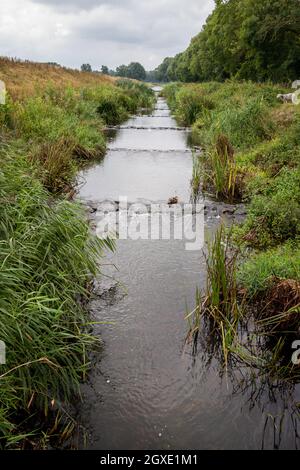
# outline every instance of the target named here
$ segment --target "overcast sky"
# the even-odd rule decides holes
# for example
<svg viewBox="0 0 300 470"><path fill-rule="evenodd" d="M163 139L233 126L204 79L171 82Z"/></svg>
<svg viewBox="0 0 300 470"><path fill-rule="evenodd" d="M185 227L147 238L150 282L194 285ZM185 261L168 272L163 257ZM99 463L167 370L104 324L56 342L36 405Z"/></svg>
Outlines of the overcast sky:
<svg viewBox="0 0 300 470"><path fill-rule="evenodd" d="M107 65L111 68L134 61L139 61L149 70L159 65L164 57L172 56L186 48L192 36L199 32L214 4L214 0L0 0L0 55L45 62L50 61L77 68L84 62L90 63L94 69L99 69L102 64Z"/></svg>

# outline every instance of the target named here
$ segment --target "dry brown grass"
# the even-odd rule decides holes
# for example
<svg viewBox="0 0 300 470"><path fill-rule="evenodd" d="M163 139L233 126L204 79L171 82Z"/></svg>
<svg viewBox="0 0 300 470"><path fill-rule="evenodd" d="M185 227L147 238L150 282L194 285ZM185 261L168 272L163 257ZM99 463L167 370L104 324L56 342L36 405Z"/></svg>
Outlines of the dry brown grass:
<svg viewBox="0 0 300 470"><path fill-rule="evenodd" d="M42 92L51 84L56 87L63 88L70 86L74 88L80 88L88 86L96 86L103 83L111 83L115 80L111 77L95 73L84 72L53 65L40 63L26 62L16 59L12 59L4 57L0 57L0 79L5 82L9 94L15 100L21 100L26 97L35 95Z"/></svg>
<svg viewBox="0 0 300 470"><path fill-rule="evenodd" d="M293 279L284 279L274 276L270 280L270 286L263 296L258 302L257 317L258 317L260 326L266 327L266 331L277 332L283 331L288 332L299 333L300 309L300 281Z"/></svg>
<svg viewBox="0 0 300 470"><path fill-rule="evenodd" d="M296 105L286 103L281 106L273 109L271 115L273 120L279 127L286 128L290 126L294 120L295 119L296 109Z"/></svg>

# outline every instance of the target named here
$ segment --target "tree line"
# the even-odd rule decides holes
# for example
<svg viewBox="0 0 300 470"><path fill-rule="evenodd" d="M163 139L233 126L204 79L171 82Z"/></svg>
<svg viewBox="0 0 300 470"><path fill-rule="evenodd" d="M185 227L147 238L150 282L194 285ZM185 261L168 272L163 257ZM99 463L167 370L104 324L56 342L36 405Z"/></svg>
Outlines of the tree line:
<svg viewBox="0 0 300 470"><path fill-rule="evenodd" d="M300 77L300 0L215 0L215 9L208 18L200 33L193 38L188 48L174 57L167 57L159 67L152 72L152 80L164 82L173 81L193 82L214 80L221 81L234 77L238 79L246 79L258 81L270 80L276 82L282 82L294 80Z"/></svg>
<svg viewBox="0 0 300 470"><path fill-rule="evenodd" d="M147 77L147 73L144 67L138 62L132 62L128 65L121 65L116 68L116 70L110 70L106 65L102 65L100 71L97 72L102 74L121 77L134 79L144 81ZM93 72L92 68L90 64L82 64L81 70L87 72Z"/></svg>

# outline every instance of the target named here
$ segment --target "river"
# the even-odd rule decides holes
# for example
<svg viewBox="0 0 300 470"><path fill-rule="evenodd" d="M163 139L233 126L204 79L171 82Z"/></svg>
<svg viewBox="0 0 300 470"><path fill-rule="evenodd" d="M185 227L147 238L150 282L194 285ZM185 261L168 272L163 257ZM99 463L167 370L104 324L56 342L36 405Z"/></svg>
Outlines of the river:
<svg viewBox="0 0 300 470"><path fill-rule="evenodd" d="M185 240L118 240L116 252L106 256L102 267L103 277L96 284L90 307L93 319L107 324L95 326L95 333L101 336L103 347L93 360L93 366L88 381L82 388L83 402L80 407L79 418L87 430L87 449L225 449L296 448L300 443L297 435L294 403L300 399L293 388L251 380L250 370L224 370L217 356L207 351L204 342L200 341L197 356L193 355L191 349L185 342L187 327L184 313L194 308L196 287L204 287L206 280L205 260L202 250L186 251ZM143 201L166 201L175 195L182 202L190 202L192 167L191 139L189 131L178 127L163 98L158 97L155 110L151 114L136 116L119 128L109 130L109 148L103 161L84 170L81 175L82 186L79 194L95 215L97 207L126 195L130 202ZM221 220L227 217L223 206L209 201L210 210L205 219L205 240L210 239Z"/></svg>

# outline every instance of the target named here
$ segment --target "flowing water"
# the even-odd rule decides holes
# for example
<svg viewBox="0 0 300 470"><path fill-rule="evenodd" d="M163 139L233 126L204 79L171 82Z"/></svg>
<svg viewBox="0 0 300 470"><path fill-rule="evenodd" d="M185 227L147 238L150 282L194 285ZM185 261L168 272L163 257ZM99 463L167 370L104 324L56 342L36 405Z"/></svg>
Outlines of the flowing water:
<svg viewBox="0 0 300 470"><path fill-rule="evenodd" d="M299 390L251 380L249 371L224 371L216 355L207 351L204 341L199 343L197 356L193 357L189 346L184 346L187 327L184 317L187 310L193 309L196 288L205 286L206 272L203 251L187 251L183 240L118 240L116 254L109 254L104 262L102 280L97 283L90 307L94 320L108 323L95 327L95 333L101 335L103 349L96 355L88 382L83 387L83 403L80 407L80 420L88 431L88 449L206 449L295 448L300 444L294 403L300 400ZM127 196L129 201L165 201L176 195L181 202L189 202L192 158L189 130L181 129L172 117L165 101L159 97L153 114L134 117L121 127L109 131L109 149L103 161L85 170L81 176L83 183L80 196L94 210L105 201L116 201L121 196ZM205 238L210 240L225 212L211 202L211 210L205 220Z"/></svg>

